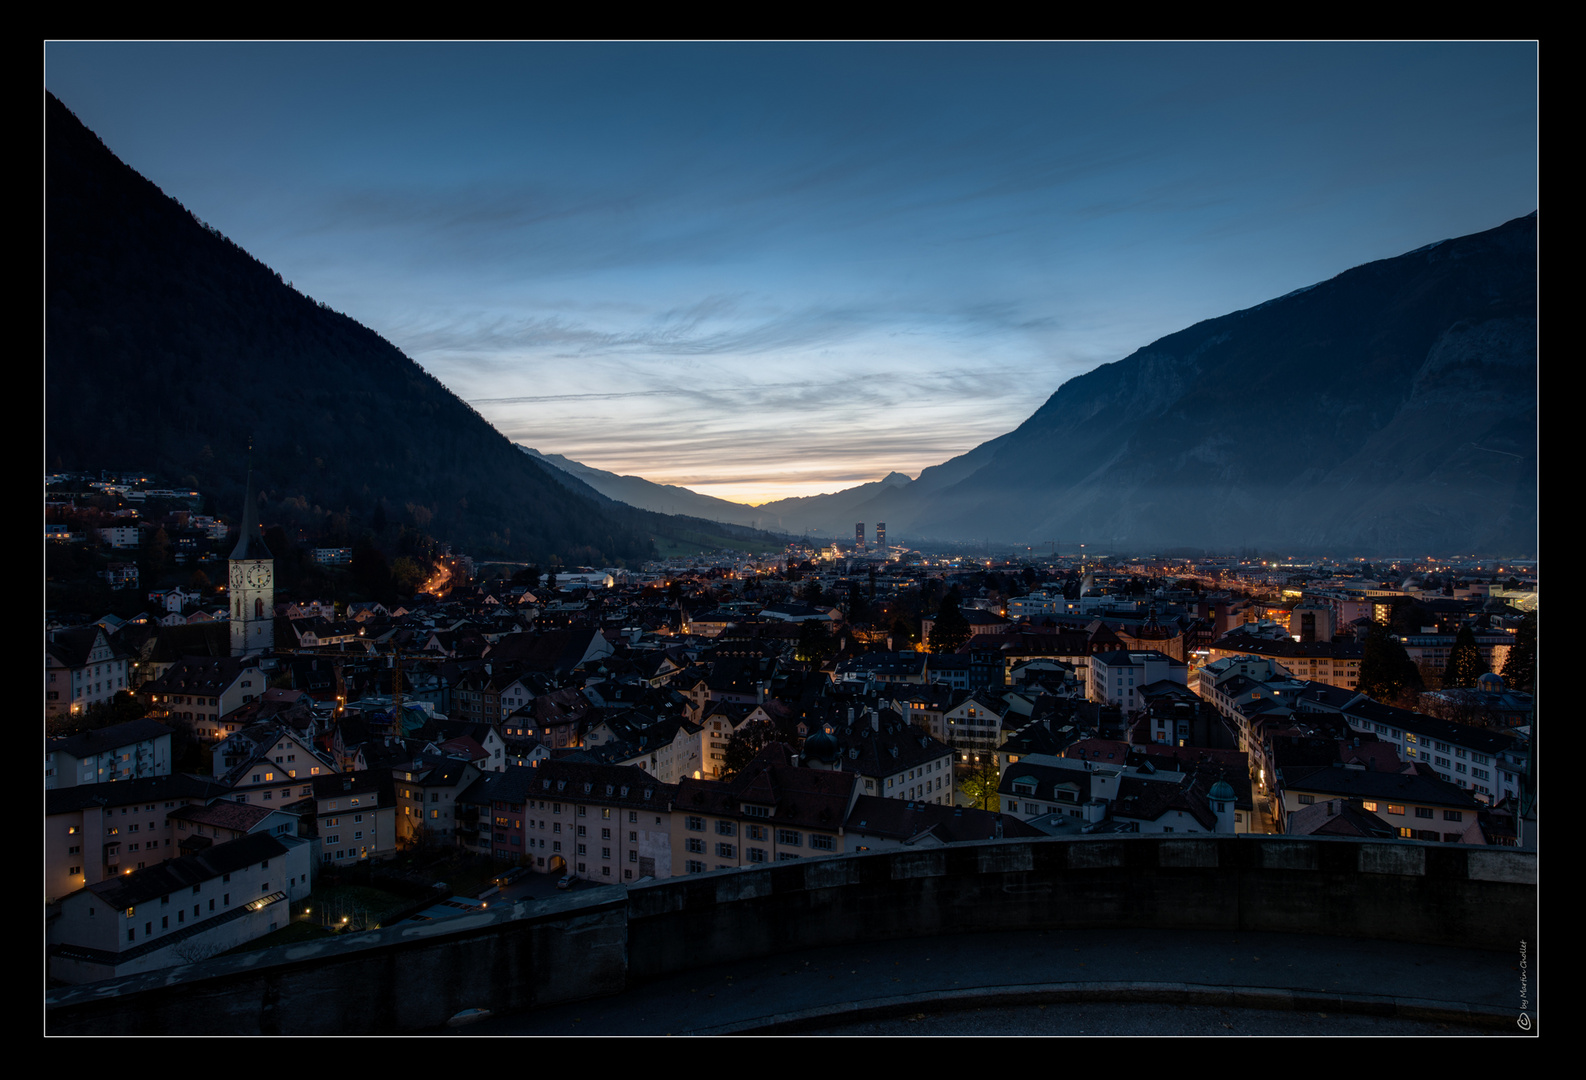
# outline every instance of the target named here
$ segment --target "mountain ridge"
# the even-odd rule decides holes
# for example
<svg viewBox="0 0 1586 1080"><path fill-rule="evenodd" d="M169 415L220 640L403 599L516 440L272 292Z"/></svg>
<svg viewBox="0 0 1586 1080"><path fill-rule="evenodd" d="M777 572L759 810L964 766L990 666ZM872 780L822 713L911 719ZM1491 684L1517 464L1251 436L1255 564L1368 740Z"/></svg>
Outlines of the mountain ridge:
<svg viewBox="0 0 1586 1080"><path fill-rule="evenodd" d="M251 467L262 520L310 535L351 538L400 526L404 536L439 536L484 558L580 564L637 563L655 555L654 535L700 535L699 525L617 504L586 487L562 483L549 467L521 453L480 414L378 333L283 283L282 277L124 163L57 98L46 92L45 133L46 265L45 458L50 471L135 468L201 489L212 512L238 513Z"/></svg>
<svg viewBox="0 0 1586 1080"><path fill-rule="evenodd" d="M1062 539L1151 547L1265 547L1372 554L1429 551L1532 552L1536 543L1536 221L1534 212L1484 232L1436 241L1401 255L1364 264L1250 307L1204 319L1066 381L1018 427L908 479L901 474L829 494L781 500L755 507L761 526L846 537L853 521L887 522L890 537L967 543L988 537L1035 546Z"/></svg>
<svg viewBox="0 0 1586 1080"><path fill-rule="evenodd" d="M967 541L966 518L980 522L979 534L1038 544L1063 535L1141 546L1238 546L1434 550L1535 551L1536 373L1535 213L1481 233L1442 241L1400 256L1368 263L1273 300L1195 324L1064 383L1019 428L942 465L959 476L937 490L905 489L891 505L873 507L897 533ZM1478 463L1469 447L1484 439L1513 463ZM1052 462L1054 475L1028 483L1031 459Z"/></svg>

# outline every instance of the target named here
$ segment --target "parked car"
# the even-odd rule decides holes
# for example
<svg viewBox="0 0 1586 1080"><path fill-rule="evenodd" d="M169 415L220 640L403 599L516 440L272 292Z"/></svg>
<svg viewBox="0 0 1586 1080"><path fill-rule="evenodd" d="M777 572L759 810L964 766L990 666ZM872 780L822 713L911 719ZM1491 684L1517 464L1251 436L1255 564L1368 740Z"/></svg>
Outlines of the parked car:
<svg viewBox="0 0 1586 1080"><path fill-rule="evenodd" d="M570 873L561 877L557 883L557 888L563 890L567 889L577 880L576 875Z"/></svg>

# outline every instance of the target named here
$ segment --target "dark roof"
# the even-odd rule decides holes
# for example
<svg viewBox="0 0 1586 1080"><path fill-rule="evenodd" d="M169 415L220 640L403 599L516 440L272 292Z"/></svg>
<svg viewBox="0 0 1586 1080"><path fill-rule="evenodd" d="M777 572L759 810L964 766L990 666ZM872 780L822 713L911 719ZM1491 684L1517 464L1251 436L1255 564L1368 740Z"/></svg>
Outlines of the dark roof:
<svg viewBox="0 0 1586 1080"><path fill-rule="evenodd" d="M1156 822L1171 811L1181 811L1189 814L1209 831L1216 830L1217 819L1206 799L1205 792L1198 787L1194 778L1188 777L1183 781L1157 780L1139 776L1125 776L1120 779L1117 796L1111 807L1112 817Z"/></svg>
<svg viewBox="0 0 1586 1080"><path fill-rule="evenodd" d="M1365 810L1360 800L1328 800L1304 807L1287 816L1286 831L1292 835L1348 836L1381 839L1396 839L1399 831L1380 817Z"/></svg>
<svg viewBox="0 0 1586 1080"><path fill-rule="evenodd" d="M389 805L393 800L392 776L376 770L365 770L356 772L342 773L311 778L314 799L333 798L343 794L358 795L372 793L381 794L380 805Z"/></svg>
<svg viewBox="0 0 1586 1080"><path fill-rule="evenodd" d="M1325 767L1305 767L1283 770L1281 774L1282 787L1288 791L1300 791L1338 797L1423 803L1473 809L1478 805L1473 796L1455 785L1437 778L1407 773L1389 773L1336 766Z"/></svg>
<svg viewBox="0 0 1586 1080"><path fill-rule="evenodd" d="M1041 832L1018 819L979 809L947 806L875 796L859 796L849 814L845 829L850 835L861 834L905 841L929 835L945 843L1044 836Z"/></svg>
<svg viewBox="0 0 1586 1080"><path fill-rule="evenodd" d="M83 667L103 631L98 625L54 630L46 644L46 652L62 665L68 667Z"/></svg>
<svg viewBox="0 0 1586 1080"><path fill-rule="evenodd" d="M199 853L171 860L128 874L121 875L85 887L116 909L125 909L245 868L262 860L286 854L289 849L283 841L267 833L256 833L211 847Z"/></svg>
<svg viewBox="0 0 1586 1080"><path fill-rule="evenodd" d="M679 785L673 808L675 812L694 812L739 817L744 803L773 807L772 824L836 831L843 824L858 777L853 773L797 767L791 764L791 751L785 744L773 743L764 748L751 763L727 782L685 779Z"/></svg>
<svg viewBox="0 0 1586 1080"><path fill-rule="evenodd" d="M222 799L208 805L188 805L172 811L166 815L168 819L178 819L245 832L250 831L271 814L275 812L272 808L261 804L248 804Z"/></svg>
<svg viewBox="0 0 1586 1080"><path fill-rule="evenodd" d="M480 804L495 802L522 803L531 798L573 802L604 803L656 810L666 809L677 790L676 785L664 784L638 767L566 760L544 760L537 766L510 766L502 772L484 774L459 795L459 801Z"/></svg>
<svg viewBox="0 0 1586 1080"><path fill-rule="evenodd" d="M874 727L868 717L860 717L852 724L831 724L831 736L836 742L838 768L873 778L880 778L945 757L951 759L952 749L917 725L906 724L893 709L879 710Z"/></svg>
<svg viewBox="0 0 1586 1080"><path fill-rule="evenodd" d="M1089 801L1092 772L1086 769L1033 764L1022 761L1009 765L1002 775L998 790L1000 796L1037 798L1050 802L1071 802L1077 805ZM1067 788L1071 786L1075 789L1073 799L1058 800L1053 792L1058 788ZM1016 791L1014 785L1019 782L1033 783L1034 791L1030 793Z"/></svg>
<svg viewBox="0 0 1586 1080"><path fill-rule="evenodd" d="M204 800L221 797L229 793L229 789L210 780L186 774L176 774L83 785L45 791L46 815L67 813L91 807L107 807L128 806L174 800Z"/></svg>
<svg viewBox="0 0 1586 1080"><path fill-rule="evenodd" d="M139 693L176 693L217 696L230 687L246 669L257 667L254 662L228 656L220 657L185 657L156 678L139 687ZM266 680L261 680L259 688L262 694Z"/></svg>
<svg viewBox="0 0 1586 1080"><path fill-rule="evenodd" d="M1361 696L1342 710L1343 715L1351 719L1395 726L1422 736L1429 736L1484 753L1498 755L1509 749L1515 741L1514 736L1484 728L1460 724L1380 703L1372 699Z"/></svg>
<svg viewBox="0 0 1586 1080"><path fill-rule="evenodd" d="M170 728L154 719L144 718L121 723L97 730L48 739L47 746L48 751L63 751L75 758L82 759L137 742L154 739L171 734Z"/></svg>

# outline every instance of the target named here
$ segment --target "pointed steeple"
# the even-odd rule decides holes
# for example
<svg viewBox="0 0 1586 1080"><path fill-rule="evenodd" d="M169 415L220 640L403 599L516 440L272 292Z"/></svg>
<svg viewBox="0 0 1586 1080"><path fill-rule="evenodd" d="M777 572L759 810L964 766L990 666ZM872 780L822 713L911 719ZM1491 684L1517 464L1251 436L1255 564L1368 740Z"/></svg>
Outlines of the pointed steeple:
<svg viewBox="0 0 1586 1080"><path fill-rule="evenodd" d="M230 556L231 561L273 559L273 556L265 544L256 518L256 502L252 485L251 456L251 441L250 439L249 460L246 494L238 543Z"/></svg>

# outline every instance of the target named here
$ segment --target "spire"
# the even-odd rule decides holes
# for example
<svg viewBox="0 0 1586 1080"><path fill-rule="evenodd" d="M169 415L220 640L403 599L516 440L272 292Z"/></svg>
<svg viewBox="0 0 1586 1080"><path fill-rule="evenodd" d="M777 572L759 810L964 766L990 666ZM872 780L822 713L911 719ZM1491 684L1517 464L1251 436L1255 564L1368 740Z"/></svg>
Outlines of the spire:
<svg viewBox="0 0 1586 1080"><path fill-rule="evenodd" d="M249 446L249 461L243 517L237 545L229 557L232 561L274 559L264 542L256 519L256 502L252 485L251 455L252 447L250 437Z"/></svg>

